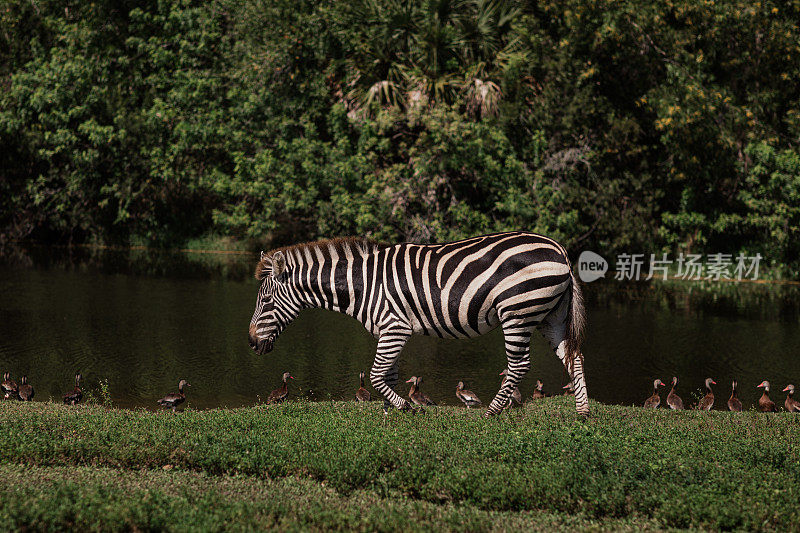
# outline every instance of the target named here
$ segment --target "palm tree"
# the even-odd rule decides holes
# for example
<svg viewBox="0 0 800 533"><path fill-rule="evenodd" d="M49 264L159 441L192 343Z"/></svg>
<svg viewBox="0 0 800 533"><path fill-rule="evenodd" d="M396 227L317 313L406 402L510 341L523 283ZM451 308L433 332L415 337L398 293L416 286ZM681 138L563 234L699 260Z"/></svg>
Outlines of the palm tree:
<svg viewBox="0 0 800 533"><path fill-rule="evenodd" d="M420 109L430 105L463 101L468 111L477 118L497 115L502 95L499 80L502 67L501 56L517 45L512 33L512 21L520 12L515 2L507 0L429 0L419 3L402 0L359 0L340 22L341 39L356 42L355 49L345 62L348 91L345 97L347 107L355 114L371 114L388 107L407 111Z"/></svg>

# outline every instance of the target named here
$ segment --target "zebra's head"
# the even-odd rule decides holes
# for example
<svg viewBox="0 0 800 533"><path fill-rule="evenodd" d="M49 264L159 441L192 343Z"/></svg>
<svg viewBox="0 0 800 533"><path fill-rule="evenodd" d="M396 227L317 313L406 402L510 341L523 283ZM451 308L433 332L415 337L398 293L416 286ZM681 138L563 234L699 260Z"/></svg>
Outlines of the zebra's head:
<svg viewBox="0 0 800 533"><path fill-rule="evenodd" d="M297 315L299 311L288 297L287 271L285 255L280 250L272 253L261 253L261 257L256 270L256 279L261 281L254 313L249 328L249 345L259 354L264 354L270 352L277 337L283 330Z"/></svg>

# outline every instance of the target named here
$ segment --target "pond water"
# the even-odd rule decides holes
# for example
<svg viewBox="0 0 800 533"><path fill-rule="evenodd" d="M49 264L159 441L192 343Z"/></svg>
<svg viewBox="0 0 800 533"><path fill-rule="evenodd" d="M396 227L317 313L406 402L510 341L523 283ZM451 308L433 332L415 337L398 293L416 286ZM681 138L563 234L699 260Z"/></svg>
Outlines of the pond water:
<svg viewBox="0 0 800 533"><path fill-rule="evenodd" d="M376 343L356 320L330 311L307 310L280 336L272 353L259 357L248 347L246 333L255 302L257 283L252 277L255 255L39 248L7 250L0 260L0 371L28 375L39 399L58 398L71 387L75 372L84 374L84 388L97 390L99 379L107 380L115 406L156 408L155 399L176 389L180 377L189 380L188 404L193 408L252 405L279 385L280 375L287 370L295 376L289 394L312 399L352 399L358 386L357 373L370 367ZM797 287L721 284L705 287L657 283L623 284L608 280L585 286L588 316L585 364L590 397L605 403L640 404L651 393L652 379L680 377L679 392L688 404L699 395L705 376L717 380L715 408L724 409L733 377L739 380L741 398L747 408L761 393L755 386L766 378L773 383L772 397L782 405L785 384L800 384L800 294ZM461 379L487 403L497 391L505 362L501 333L497 330L479 339L443 340L414 336L400 357L400 378L423 375L422 389L440 404L456 404L455 385ZM563 368L538 334L533 341L533 367L520 388L527 399L537 379L543 379L546 393L558 393L566 378ZM399 391L405 395L409 385L401 383Z"/></svg>

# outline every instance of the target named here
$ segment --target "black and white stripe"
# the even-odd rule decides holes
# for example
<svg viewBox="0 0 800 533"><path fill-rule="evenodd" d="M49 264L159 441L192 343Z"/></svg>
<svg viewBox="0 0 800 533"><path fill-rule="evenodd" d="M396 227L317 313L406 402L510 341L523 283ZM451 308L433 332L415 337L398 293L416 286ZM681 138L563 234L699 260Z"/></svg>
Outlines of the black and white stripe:
<svg viewBox="0 0 800 533"><path fill-rule="evenodd" d="M366 239L347 238L297 245L262 254L255 276L262 281L250 329L250 344L259 354L270 351L276 338L304 307L319 307L345 313L359 320L378 341L377 353L370 374L372 386L397 408L407 408L407 403L393 389L398 379L396 360L409 337L414 334L451 338L476 337L500 326L504 332L508 377L488 408L487 415L499 413L514 389L530 368L530 335L537 325L573 378L578 413L588 414L588 402L580 343L584 320L581 292L564 248L552 239L528 232L510 232L472 238L453 243L425 245L406 243L394 245L382 245Z"/></svg>

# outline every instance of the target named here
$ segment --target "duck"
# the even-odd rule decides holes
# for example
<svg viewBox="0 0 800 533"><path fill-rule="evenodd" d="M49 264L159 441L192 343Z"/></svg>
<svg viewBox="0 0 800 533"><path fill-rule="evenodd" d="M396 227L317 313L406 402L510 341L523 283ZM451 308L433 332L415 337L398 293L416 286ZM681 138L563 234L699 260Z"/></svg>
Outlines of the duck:
<svg viewBox="0 0 800 533"><path fill-rule="evenodd" d="M644 408L651 408L655 409L660 405L661 401L658 389L659 386L664 386L664 383L660 379L656 379L653 383L654 390L653 391L653 395L647 398L644 404Z"/></svg>
<svg viewBox="0 0 800 533"><path fill-rule="evenodd" d="M63 394L63 400L64 404L74 405L80 403L82 399L82 392L80 388L80 381L82 377L79 372L75 377L75 386L73 391Z"/></svg>
<svg viewBox="0 0 800 533"><path fill-rule="evenodd" d="M575 395L574 387L572 383L573 382L571 382L561 388L565 390L564 391L563 396Z"/></svg>
<svg viewBox="0 0 800 533"><path fill-rule="evenodd" d="M545 394L543 392L543 383L541 380L537 380L536 385L536 387L532 395L532 400L540 399L545 397Z"/></svg>
<svg viewBox="0 0 800 533"><path fill-rule="evenodd" d="M764 392L758 401L758 407L759 411L764 412L777 412L776 406L769 396L770 385L769 381L765 380L756 387L759 388L764 388Z"/></svg>
<svg viewBox="0 0 800 533"><path fill-rule="evenodd" d="M267 402L269 404L280 403L286 400L288 396L288 380L295 378L288 372L284 372L282 376L282 384L279 388L274 390L271 392Z"/></svg>
<svg viewBox="0 0 800 533"><path fill-rule="evenodd" d="M371 399L371 395L369 391L364 387L364 378L365 374L362 370L359 375L360 383L360 387L357 391L355 397L358 402L369 402Z"/></svg>
<svg viewBox="0 0 800 533"><path fill-rule="evenodd" d="M793 398L795 388L793 384L789 384L782 390L788 393L784 406L788 412L800 412L800 402L799 402Z"/></svg>
<svg viewBox="0 0 800 533"><path fill-rule="evenodd" d="M714 402L714 395L710 385L716 383L711 377L705 379L705 387L707 392L705 396L699 402L696 407L697 410L704 410L708 411L712 410Z"/></svg>
<svg viewBox="0 0 800 533"><path fill-rule="evenodd" d="M473 406L481 405L481 401L474 392L463 389L464 385L462 381L458 381L456 392L456 397L465 404L467 408L471 408Z"/></svg>
<svg viewBox="0 0 800 533"><path fill-rule="evenodd" d="M3 380L0 384L5 399L18 399L18 386L16 382L10 379L10 373L6 372L3 376Z"/></svg>
<svg viewBox="0 0 800 533"><path fill-rule="evenodd" d="M738 398L736 389L737 385L737 381L733 379L732 384L732 389L731 396L727 403L729 410L735 412L742 412L742 406L741 402Z"/></svg>
<svg viewBox="0 0 800 533"><path fill-rule="evenodd" d="M668 395L666 400L669 407L673 410L683 410L684 406L682 400L675 392L678 381L678 377L672 377L672 387Z"/></svg>
<svg viewBox="0 0 800 533"><path fill-rule="evenodd" d="M178 386L179 393L171 393L156 401L163 407L171 407L173 412L175 412L177 406L184 402L186 397L183 391L185 386L192 386L184 379L180 379Z"/></svg>
<svg viewBox="0 0 800 533"><path fill-rule="evenodd" d="M34 388L29 384L27 380L27 376L22 376L18 391L18 396L21 401L31 401L34 396Z"/></svg>
<svg viewBox="0 0 800 533"><path fill-rule="evenodd" d="M412 383L411 387L409 391L409 397L414 404L423 406L426 405L436 405L430 398L419 390L419 385L422 381L422 377L413 376L405 382Z"/></svg>
<svg viewBox="0 0 800 533"><path fill-rule="evenodd" d="M523 403L523 399L518 387L515 387L509 399L508 407L517 406L521 406ZM499 375L503 376L503 379L501 383L501 389L507 378L507 369L504 369Z"/></svg>

